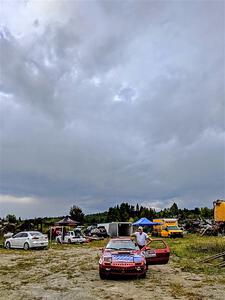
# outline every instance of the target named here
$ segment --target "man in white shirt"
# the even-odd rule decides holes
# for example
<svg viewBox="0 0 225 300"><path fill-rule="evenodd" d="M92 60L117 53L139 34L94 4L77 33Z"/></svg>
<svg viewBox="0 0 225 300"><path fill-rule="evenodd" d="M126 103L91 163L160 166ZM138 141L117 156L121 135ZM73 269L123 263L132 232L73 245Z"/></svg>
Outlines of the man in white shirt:
<svg viewBox="0 0 225 300"><path fill-rule="evenodd" d="M144 231L143 233L143 229L140 225L140 227L138 227L138 231L133 234L136 238L136 242L140 249L141 249L146 245L146 241L149 241L150 240L148 236Z"/></svg>

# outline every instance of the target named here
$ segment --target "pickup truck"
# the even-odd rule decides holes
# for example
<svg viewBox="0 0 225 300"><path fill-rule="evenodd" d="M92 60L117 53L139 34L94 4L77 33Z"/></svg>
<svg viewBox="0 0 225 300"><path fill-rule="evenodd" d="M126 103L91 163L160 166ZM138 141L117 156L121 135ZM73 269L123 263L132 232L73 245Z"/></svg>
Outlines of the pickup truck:
<svg viewBox="0 0 225 300"><path fill-rule="evenodd" d="M70 243L68 244L75 243L83 243L88 242L88 239L87 239L80 234L74 231L70 231L66 233L64 237L64 240L62 240L62 235L58 235L56 238L56 242L61 243Z"/></svg>

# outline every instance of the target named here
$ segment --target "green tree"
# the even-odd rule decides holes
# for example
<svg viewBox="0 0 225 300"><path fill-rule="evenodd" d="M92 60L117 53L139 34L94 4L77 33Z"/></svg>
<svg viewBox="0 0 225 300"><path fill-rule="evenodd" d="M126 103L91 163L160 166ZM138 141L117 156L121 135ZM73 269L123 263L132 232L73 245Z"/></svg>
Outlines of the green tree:
<svg viewBox="0 0 225 300"><path fill-rule="evenodd" d="M75 205L73 205L70 209L70 215L72 219L81 223L83 223L84 219L84 215L80 207L79 207Z"/></svg>
<svg viewBox="0 0 225 300"><path fill-rule="evenodd" d="M128 203L122 203L120 206L120 221L128 221L129 219L129 207Z"/></svg>
<svg viewBox="0 0 225 300"><path fill-rule="evenodd" d="M170 208L171 215L174 217L177 217L179 212L179 211L178 207L176 203L173 203L173 204Z"/></svg>
<svg viewBox="0 0 225 300"><path fill-rule="evenodd" d="M111 206L108 211L108 215L107 218L108 222L118 221L122 221L120 219L120 211L118 206L113 208Z"/></svg>
<svg viewBox="0 0 225 300"><path fill-rule="evenodd" d="M194 214L197 216L199 216L201 212L199 208L197 206L194 210Z"/></svg>
<svg viewBox="0 0 225 300"><path fill-rule="evenodd" d="M200 211L200 216L203 218L212 218L213 216L213 209L212 209L205 207L203 208L201 208Z"/></svg>
<svg viewBox="0 0 225 300"><path fill-rule="evenodd" d="M137 202L136 207L136 217L139 218L140 216L139 206Z"/></svg>
<svg viewBox="0 0 225 300"><path fill-rule="evenodd" d="M16 216L12 214L8 214L6 217L6 221L10 223L16 223L17 221Z"/></svg>

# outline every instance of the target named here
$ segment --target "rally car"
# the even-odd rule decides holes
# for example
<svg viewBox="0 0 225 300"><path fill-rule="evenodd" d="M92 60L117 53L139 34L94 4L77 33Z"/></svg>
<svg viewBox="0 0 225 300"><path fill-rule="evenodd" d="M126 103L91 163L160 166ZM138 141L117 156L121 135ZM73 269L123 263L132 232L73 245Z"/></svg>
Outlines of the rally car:
<svg viewBox="0 0 225 300"><path fill-rule="evenodd" d="M130 275L145 278L147 270L149 265L167 264L169 260L170 252L170 248L163 239L150 239L147 245L140 250L131 239L127 238L112 238L109 242L105 248L102 251L99 262L99 274L101 279L105 279L110 275Z"/></svg>
<svg viewBox="0 0 225 300"><path fill-rule="evenodd" d="M111 275L136 276L142 278L146 276L147 269L146 260L143 253L141 251L133 242L130 238L114 238L109 241L107 245L102 251L99 262L99 274L101 279L104 279Z"/></svg>

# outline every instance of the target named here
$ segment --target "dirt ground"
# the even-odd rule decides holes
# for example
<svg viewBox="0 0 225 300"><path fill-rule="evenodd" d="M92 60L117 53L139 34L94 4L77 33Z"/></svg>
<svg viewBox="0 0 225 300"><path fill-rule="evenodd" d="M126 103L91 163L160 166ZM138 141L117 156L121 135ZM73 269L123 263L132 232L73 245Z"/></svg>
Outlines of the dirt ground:
<svg viewBox="0 0 225 300"><path fill-rule="evenodd" d="M150 266L147 275L145 279L118 279L100 280L98 273L98 260L100 252L99 248L90 248L85 245L81 246L65 245L57 250L57 247L46 250L34 250L30 251L18 250L7 250L1 249L0 254L0 299L47 299L51 300L64 299L89 300L104 299L120 299L127 300L158 299L162 300L183 299L195 300L212 299L222 300L225 299L225 279L223 275L218 276L212 275L195 274L186 272L182 272L179 268L175 267L175 258L172 257L168 265L160 266Z"/></svg>

